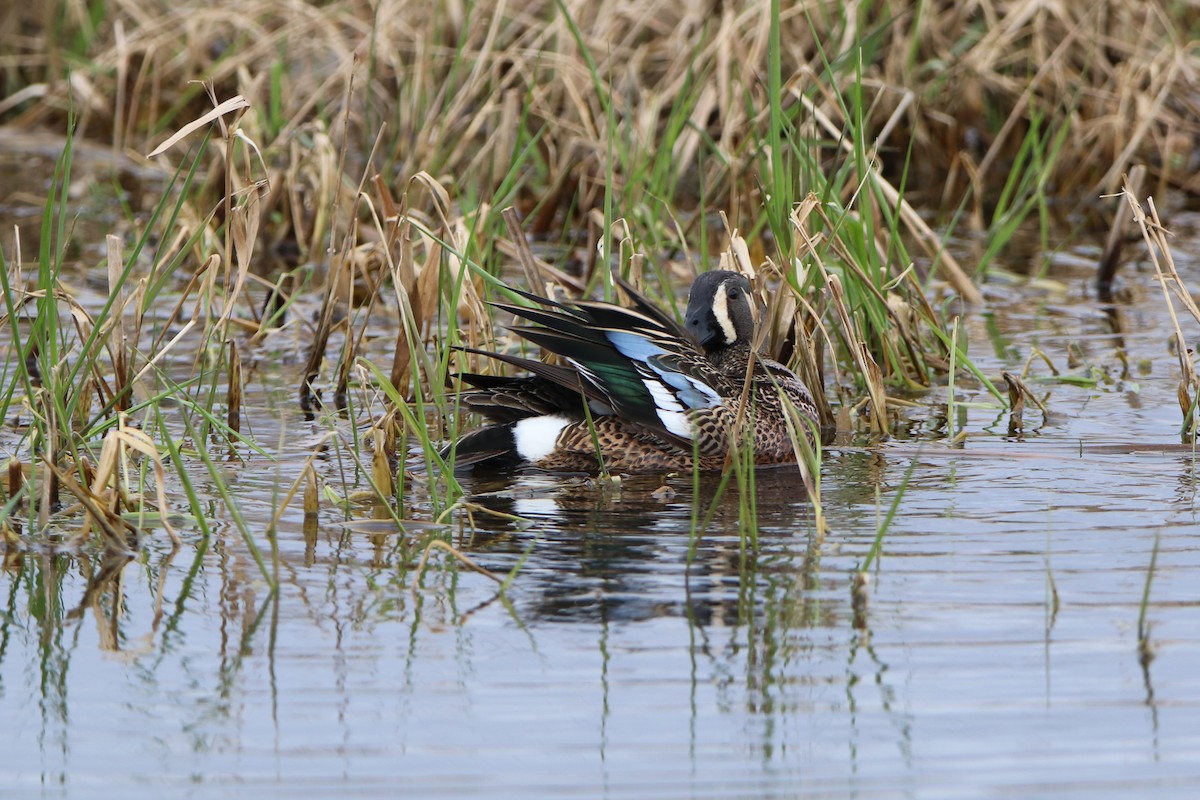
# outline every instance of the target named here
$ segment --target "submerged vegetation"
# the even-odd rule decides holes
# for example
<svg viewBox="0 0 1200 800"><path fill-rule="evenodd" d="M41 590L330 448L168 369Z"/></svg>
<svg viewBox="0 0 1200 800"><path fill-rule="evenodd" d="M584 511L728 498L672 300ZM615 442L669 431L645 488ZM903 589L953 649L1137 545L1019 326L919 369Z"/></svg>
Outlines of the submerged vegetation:
<svg viewBox="0 0 1200 800"><path fill-rule="evenodd" d="M980 288L997 254L1031 218L1045 237L1051 216L1087 221L1098 194L1116 191L1131 165L1147 163L1158 186L1191 190L1198 72L1187 43L1200 20L1194 9L1141 2L960 3L679 3L667 8L632 2L333 2L317 6L262 0L221 3L66 2L10 5L0 13L6 56L0 76L0 121L11 134L59 135L63 144L39 224L3 234L4 366L0 413L15 424L1 521L12 552L23 547L19 531L46 532L52 516L81 521L65 543L82 543L95 529L113 549L129 550L137 532L160 525L174 538L169 516L187 507L189 529L208 530L198 479L219 497L268 581L273 573L230 495L222 463L272 455L274 443L254 436L242 403L246 360L282 334L302 340L307 361L295 401L329 421L329 435L312 452L335 448L346 461L341 485L318 482L309 459L277 503L350 507L365 495L383 519L421 531L404 497L413 479L430 482L421 524L473 513L438 450L464 427L452 374L493 370L494 364L458 348L515 348L490 300L520 301L505 286L613 297L612 269L675 312L692 276L715 265L748 274L768 311L761 349L828 394L821 420L870 442L892 428L890 399L967 379L980 381L1001 405L1009 401L969 359L955 316L985 298ZM86 148L89 173L107 174L116 203L105 222L103 303L84 305L76 293L76 158ZM1198 387L1180 335L1181 402L1190 433ZM753 532L753 471L740 464L732 479L744 501L743 526ZM976 265L960 265L945 248L951 236L982 241ZM818 453L800 458L820 520ZM410 455L425 468L417 477L405 469Z"/></svg>

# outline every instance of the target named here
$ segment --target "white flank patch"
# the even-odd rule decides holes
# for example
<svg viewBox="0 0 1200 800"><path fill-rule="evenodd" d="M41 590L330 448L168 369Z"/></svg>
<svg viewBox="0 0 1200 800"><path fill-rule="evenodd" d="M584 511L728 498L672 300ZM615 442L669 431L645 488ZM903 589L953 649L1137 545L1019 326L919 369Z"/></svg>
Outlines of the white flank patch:
<svg viewBox="0 0 1200 800"><path fill-rule="evenodd" d="M513 426L514 445L518 455L532 462L536 462L553 452L560 432L571 422L565 417L554 415L545 415L518 420Z"/></svg>
<svg viewBox="0 0 1200 800"><path fill-rule="evenodd" d="M724 287L726 283L722 283L715 296L712 309L715 317L723 332L726 346L736 342L737 334L728 310L728 296Z"/></svg>
<svg viewBox="0 0 1200 800"><path fill-rule="evenodd" d="M692 428L681 403L666 385L658 381L650 379L643 379L644 384L650 392L655 403L657 415L667 430L676 435L688 439L692 438Z"/></svg>

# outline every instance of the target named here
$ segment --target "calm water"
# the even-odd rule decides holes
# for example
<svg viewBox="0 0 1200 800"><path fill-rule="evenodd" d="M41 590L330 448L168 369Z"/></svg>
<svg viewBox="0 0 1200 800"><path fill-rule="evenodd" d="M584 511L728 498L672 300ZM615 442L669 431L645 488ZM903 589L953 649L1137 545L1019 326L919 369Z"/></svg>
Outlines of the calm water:
<svg viewBox="0 0 1200 800"><path fill-rule="evenodd" d="M1123 281L1144 291L1121 307L1123 336L1087 294L1084 250L1055 269L1061 288L1022 284L998 288L993 312L964 320L972 355L989 375L1020 368L1035 345L1065 373L1098 377L1096 386L1033 383L1051 411L1026 410L1024 435L1009 436L1007 416L974 384L960 386L953 428L969 434L961 446L946 445L946 392L934 391L907 413L906 439L828 452L823 472L828 533L820 539L798 477L783 469L758 474L758 546L742 544L736 493L724 500L689 560L694 491L689 479L637 479L615 487L543 476L467 480L476 526L459 514L448 529L455 546L495 574L521 569L502 597L491 580L437 555L415 589L408 543L422 535L351 523L330 506L307 536L299 508L285 513L279 527L279 593L271 596L239 532L214 508L212 537L185 530L189 545L174 554L156 537L127 565L33 553L0 575L0 796L445 797L1195 797L1200 789L1200 537L1195 455L1170 449L1178 440L1177 371L1158 290L1144 273L1127 271ZM253 374L255 436L282 458L230 464L253 534L270 560L266 528L279 498L331 424L304 420L294 408L294 345L276 341ZM906 478L906 488L871 576L868 603L855 613L852 579ZM1157 545L1147 611L1153 660L1140 660L1137 621ZM408 514L427 519L430 499L416 486ZM350 467L331 455L316 465L332 481ZM1200 285L1183 246L1176 254L1186 278ZM699 501L706 510L715 485L703 484ZM1030 381L1051 371L1035 360Z"/></svg>

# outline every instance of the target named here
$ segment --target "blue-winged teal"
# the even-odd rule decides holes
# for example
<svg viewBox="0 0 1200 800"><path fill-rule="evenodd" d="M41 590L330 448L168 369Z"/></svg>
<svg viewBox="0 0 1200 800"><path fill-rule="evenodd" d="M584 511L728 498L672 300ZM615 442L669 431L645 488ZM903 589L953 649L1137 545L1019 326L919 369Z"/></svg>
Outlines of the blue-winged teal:
<svg viewBox="0 0 1200 800"><path fill-rule="evenodd" d="M785 401L800 413L799 432L813 442L817 415L810 391L791 370L752 351L756 320L750 286L745 277L727 270L703 273L691 287L684 328L618 278L631 307L584 300L567 304L520 292L542 308L493 304L537 326L512 328L518 335L561 357L561 365L485 351L475 351L526 370L532 375L516 378L463 374L458 377L472 388L462 393L462 405L497 423L465 435L453 447L456 465L510 466L527 465L554 471L594 471L598 468L597 445L605 467L613 473L692 469L694 454L703 470L725 468L732 435L752 445L756 464L792 463L797 459L785 419ZM748 434L738 434L740 424L750 425Z"/></svg>

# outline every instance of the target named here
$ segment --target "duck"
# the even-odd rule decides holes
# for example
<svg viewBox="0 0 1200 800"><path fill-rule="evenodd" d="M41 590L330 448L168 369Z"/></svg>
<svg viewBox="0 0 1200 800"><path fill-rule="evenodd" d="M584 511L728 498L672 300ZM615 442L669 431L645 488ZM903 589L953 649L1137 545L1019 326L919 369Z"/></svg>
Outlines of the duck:
<svg viewBox="0 0 1200 800"><path fill-rule="evenodd" d="M490 424L467 433L443 449L440 456L457 469L528 467L551 472L630 473L727 469L735 447L750 446L756 466L795 463L798 457L787 420L812 449L819 429L816 405L809 389L793 371L755 351L758 312L747 277L729 270L713 270L700 274L692 284L682 325L615 273L612 278L628 301L626 305L590 300L562 302L519 290L511 290L532 305L496 302L490 304L524 323L510 327L511 332L559 358L557 363L467 347L460 349L503 362L528 374L512 377L460 372L460 408L483 416Z"/></svg>

